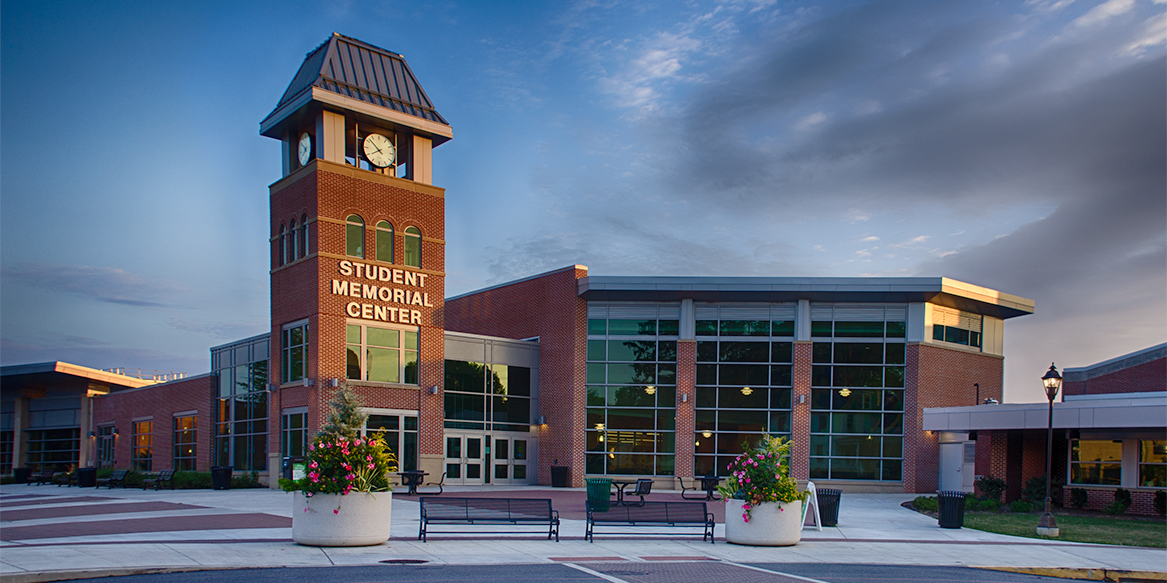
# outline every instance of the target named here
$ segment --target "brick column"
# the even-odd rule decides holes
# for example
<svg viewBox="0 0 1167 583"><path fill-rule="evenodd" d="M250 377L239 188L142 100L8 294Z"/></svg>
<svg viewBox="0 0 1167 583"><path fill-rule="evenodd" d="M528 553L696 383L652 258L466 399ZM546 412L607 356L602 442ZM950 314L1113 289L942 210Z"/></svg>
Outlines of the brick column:
<svg viewBox="0 0 1167 583"><path fill-rule="evenodd" d="M681 478L692 479L694 470L695 438L695 359L696 341L682 339L677 342L677 373L676 404L675 475ZM681 403L682 395L688 395L688 402Z"/></svg>
<svg viewBox="0 0 1167 583"><path fill-rule="evenodd" d="M794 444L791 459L791 473L797 480L809 480L810 405L811 399L812 341L795 341L793 349L792 392L792 437Z"/></svg>

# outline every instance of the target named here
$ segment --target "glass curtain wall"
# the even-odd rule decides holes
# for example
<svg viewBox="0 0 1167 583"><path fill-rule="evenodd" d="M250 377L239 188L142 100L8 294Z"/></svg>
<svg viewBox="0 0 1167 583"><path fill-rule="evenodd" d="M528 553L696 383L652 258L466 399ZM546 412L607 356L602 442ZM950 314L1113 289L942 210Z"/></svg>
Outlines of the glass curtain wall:
<svg viewBox="0 0 1167 583"><path fill-rule="evenodd" d="M217 466L229 466L242 471L266 471L268 456L268 367L270 348L270 336L262 335L235 344L212 348L212 358L216 395L213 464Z"/></svg>
<svg viewBox="0 0 1167 583"><path fill-rule="evenodd" d="M449 360L445 360L444 376L444 426L448 429L467 429L528 432L531 421L531 369L526 367Z"/></svg>
<svg viewBox="0 0 1167 583"><path fill-rule="evenodd" d="M812 305L812 332L813 348L810 451L810 479L900 481L902 473L906 306L871 307Z"/></svg>
<svg viewBox="0 0 1167 583"><path fill-rule="evenodd" d="M676 356L679 325L679 304L605 305L589 305L587 353L586 474L673 476L675 472L676 380Z"/></svg>
<svg viewBox="0 0 1167 583"><path fill-rule="evenodd" d="M728 464L747 446L759 442L765 434L789 437L791 420L792 364L795 306L791 304L748 306L722 306L697 304L696 345L695 475L726 475Z"/></svg>

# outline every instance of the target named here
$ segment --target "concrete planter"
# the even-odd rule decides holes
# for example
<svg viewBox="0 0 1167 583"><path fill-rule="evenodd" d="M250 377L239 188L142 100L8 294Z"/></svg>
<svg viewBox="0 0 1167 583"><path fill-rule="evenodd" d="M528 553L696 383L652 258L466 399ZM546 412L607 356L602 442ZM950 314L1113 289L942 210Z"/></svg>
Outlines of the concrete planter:
<svg viewBox="0 0 1167 583"><path fill-rule="evenodd" d="M298 544L312 546L367 546L385 543L390 538L390 523L392 504L391 492L379 492L375 493L355 492L346 495L334 494L316 494L309 498L297 490L295 494L293 513L293 540Z"/></svg>
<svg viewBox="0 0 1167 583"><path fill-rule="evenodd" d="M750 521L746 522L743 518L743 511L744 500L726 499L726 527L725 532L727 541L735 544L759 546L787 546L796 544L801 540L802 523L802 501L787 503L764 503L752 509Z"/></svg>

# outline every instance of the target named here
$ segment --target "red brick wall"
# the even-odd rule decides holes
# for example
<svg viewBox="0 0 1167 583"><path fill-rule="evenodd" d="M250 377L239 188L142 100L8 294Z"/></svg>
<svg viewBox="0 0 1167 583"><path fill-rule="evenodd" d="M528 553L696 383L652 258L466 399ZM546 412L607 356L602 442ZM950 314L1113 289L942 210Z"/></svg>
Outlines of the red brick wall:
<svg viewBox="0 0 1167 583"><path fill-rule="evenodd" d="M119 433L115 440L115 468L130 469L133 443L133 423L135 419L152 418L152 471L156 472L167 469L173 469L174 413L196 411L197 423L196 471L209 471L214 415L212 409L212 384L210 375L203 376L135 389L125 390L94 398L93 405L94 428L112 423ZM83 447L89 447L91 459L96 460L95 440L82 435Z"/></svg>
<svg viewBox="0 0 1167 583"><path fill-rule="evenodd" d="M795 341L793 349L792 388L792 436L794 447L791 456L791 471L794 478L801 480L809 479L810 404L811 398L813 343L808 341ZM800 396L805 396L805 403L799 403Z"/></svg>
<svg viewBox="0 0 1167 583"><path fill-rule="evenodd" d="M1077 486L1071 486L1063 489L1062 496L1062 505L1070 509L1071 488L1079 488L1085 490L1088 496L1088 501L1084 509L1093 510L1101 510L1110 505L1114 500L1114 492L1116 488ZM1147 489L1130 489L1132 504L1127 510L1126 514L1147 515L1159 515L1153 505L1155 490Z"/></svg>
<svg viewBox="0 0 1167 583"><path fill-rule="evenodd" d="M569 465L572 486L583 486L585 464L586 362L587 304L578 295L577 280L587 276L587 267L575 266L454 299L446 303L445 322L448 330L518 339L540 336L539 379L539 414L547 417L547 426L540 431L538 470L539 484L550 484L550 467L556 459L559 465Z"/></svg>
<svg viewBox="0 0 1167 583"><path fill-rule="evenodd" d="M1003 382L1003 357L926 344L910 343L907 347L905 379L903 488L905 492L935 492L938 487L938 465L939 461L938 432L927 433L922 430L923 408L975 405L976 395L975 383L979 383L981 400L991 397L1001 399Z"/></svg>
<svg viewBox="0 0 1167 583"><path fill-rule="evenodd" d="M696 393L695 386L696 344L695 340L678 340L677 347L676 429L675 476L683 478L692 478L694 473L694 460L696 436L695 429L695 413ZM688 403L680 403L681 394L688 394Z"/></svg>
<svg viewBox="0 0 1167 583"><path fill-rule="evenodd" d="M279 451L280 409L307 405L309 431L317 430L327 415L336 391L328 383L335 378L358 394L367 407L415 410L419 411L419 455L441 456L443 452L442 396L429 394L424 388L442 385L444 354L444 193L442 189L317 160L307 170L271 186L271 233L278 236L280 225L307 214L310 226L308 256L281 268L278 264L279 241L273 241L271 282L272 304L272 382L279 384L281 371L280 333L284 325L306 318L309 322L308 378L314 383L310 388L285 386L272 397L270 435L271 451ZM418 386L377 384L346 380L345 332L350 304L398 308L420 312L420 323L403 322L420 328L420 381ZM353 284L374 285L424 294L425 306L336 295L332 289L332 280ZM409 286L341 272L342 261L405 271L424 279L424 284ZM346 218L351 214L359 215L365 223L365 259L346 257ZM376 224L384 219L394 226L394 263L375 261ZM421 269L404 266L404 230L413 225L422 233Z"/></svg>
<svg viewBox="0 0 1167 583"><path fill-rule="evenodd" d="M1063 384L1063 395L1102 394L1140 392L1158 392L1167 390L1167 359L1162 358L1129 367L1081 381L1066 380Z"/></svg>

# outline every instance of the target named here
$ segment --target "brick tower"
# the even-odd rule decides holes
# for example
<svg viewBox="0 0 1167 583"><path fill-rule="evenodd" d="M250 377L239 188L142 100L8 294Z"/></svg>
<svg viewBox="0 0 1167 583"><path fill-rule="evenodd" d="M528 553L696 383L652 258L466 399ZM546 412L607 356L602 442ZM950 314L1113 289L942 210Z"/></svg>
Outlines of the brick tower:
<svg viewBox="0 0 1167 583"><path fill-rule="evenodd" d="M444 189L432 185L432 149L453 137L451 127L435 109L402 56L336 33L308 54L274 111L261 122L260 134L282 141L282 178L270 186L271 234L271 394L269 434L270 468L279 468L281 442L314 434L328 414L328 405L338 388L347 386L361 397L365 405L395 433L411 429L408 437L389 436L390 445L399 442L402 468L442 473L442 399L444 268ZM301 424L301 432L280 432L282 424Z"/></svg>

